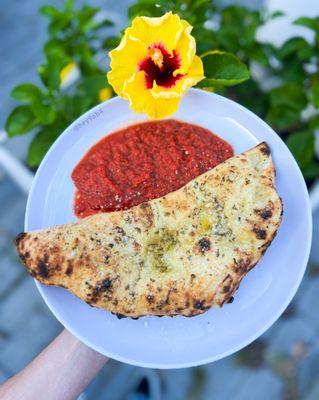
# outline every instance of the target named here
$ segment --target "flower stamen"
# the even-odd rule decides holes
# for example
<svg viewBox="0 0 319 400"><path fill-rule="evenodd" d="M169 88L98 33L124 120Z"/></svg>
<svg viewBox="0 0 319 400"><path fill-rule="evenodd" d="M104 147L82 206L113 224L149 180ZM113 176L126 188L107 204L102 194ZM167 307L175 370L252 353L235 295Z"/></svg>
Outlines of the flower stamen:
<svg viewBox="0 0 319 400"><path fill-rule="evenodd" d="M175 50L171 55L167 50L161 43L156 43L158 44L154 44L148 48L148 53L147 57L140 62L138 68L140 70L145 72L145 83L147 89L152 89L154 81L155 81L157 85L162 87L169 88L173 87L179 79L180 79L184 76L180 74L174 75L174 71L178 69L181 65L181 61L179 55Z"/></svg>
<svg viewBox="0 0 319 400"><path fill-rule="evenodd" d="M159 67L159 69L162 69L163 67L163 55L160 49L156 47L151 47L148 52L149 56L155 65Z"/></svg>

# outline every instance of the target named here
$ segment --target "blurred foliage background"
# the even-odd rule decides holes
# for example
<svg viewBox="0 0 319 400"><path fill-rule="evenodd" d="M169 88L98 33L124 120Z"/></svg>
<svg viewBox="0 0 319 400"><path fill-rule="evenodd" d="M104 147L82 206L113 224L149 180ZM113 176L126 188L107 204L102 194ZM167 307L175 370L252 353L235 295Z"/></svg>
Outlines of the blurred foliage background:
<svg viewBox="0 0 319 400"><path fill-rule="evenodd" d="M229 53L229 69L223 73L238 73L242 75L234 83L241 83L235 86L221 85L215 80L207 80L199 86L206 86L205 89L217 92L242 104L268 122L285 141L293 153L309 185L319 174L319 162L314 152L315 138L314 132L319 126L319 17L311 18L306 17L297 19L294 23L305 27L314 32L314 40L310 43L301 37L292 37L278 48L271 44L258 42L256 35L257 29L268 21L281 15L280 11L270 15L265 12L234 5L223 7L209 0L137 0L128 10L129 20L138 15L153 16L160 16L168 11L176 12L194 27L193 33L197 42L197 53L200 55L212 50L217 50ZM53 142L72 121L96 104L114 95L106 80L108 61L107 52L119 44L120 36L111 36L109 28L114 24L111 20L104 17L103 9L86 5L76 8L73 0L66 0L62 9L47 5L40 7L40 13L48 19L48 39L43 48L43 62L37 69L42 82L41 86L25 83L13 88L11 96L19 102L7 119L6 128L9 137L36 132L29 147L27 162L31 168L36 168ZM205 74L207 68L214 69L219 61L213 58L205 64ZM248 76L238 58L247 65L250 71L250 78L241 84ZM69 86L70 76L76 77Z"/></svg>

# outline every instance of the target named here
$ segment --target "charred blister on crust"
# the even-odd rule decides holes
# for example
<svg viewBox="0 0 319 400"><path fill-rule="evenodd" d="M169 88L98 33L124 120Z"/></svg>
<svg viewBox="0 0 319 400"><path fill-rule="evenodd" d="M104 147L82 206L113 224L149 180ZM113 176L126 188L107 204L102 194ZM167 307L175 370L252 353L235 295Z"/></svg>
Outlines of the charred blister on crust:
<svg viewBox="0 0 319 400"><path fill-rule="evenodd" d="M279 199L281 206L281 210L280 217L282 217L284 212L283 207L283 201L281 197L279 195Z"/></svg>
<svg viewBox="0 0 319 400"><path fill-rule="evenodd" d="M221 286L221 292L225 297L225 299L228 298L227 294L232 294L234 285L233 283L233 279L231 275L229 274L227 274L225 278L223 280ZM237 271L238 273L238 270Z"/></svg>
<svg viewBox="0 0 319 400"><path fill-rule="evenodd" d="M229 291L225 294L221 301L220 305L221 307L226 303L231 303L234 299L234 293L237 291L242 280L250 269L250 265L251 263L250 261L246 263L245 264L245 270L241 270L236 279L234 281L232 277L231 278L231 283Z"/></svg>
<svg viewBox="0 0 319 400"><path fill-rule="evenodd" d="M48 278L49 276L49 271L48 267L46 263L42 261L39 261L37 266L38 268L38 276L40 276L42 278Z"/></svg>
<svg viewBox="0 0 319 400"><path fill-rule="evenodd" d="M123 228L119 226L115 226L114 229L117 233L123 236L126 234Z"/></svg>
<svg viewBox="0 0 319 400"><path fill-rule="evenodd" d="M108 298L108 295L112 294L113 290L112 284L113 284L112 280L108 278L106 278L93 287L92 285L88 284L90 291L87 295L91 304L95 304L99 301L102 296L107 296Z"/></svg>
<svg viewBox="0 0 319 400"><path fill-rule="evenodd" d="M231 292L227 294L221 302L220 305L221 308L222 306L223 308L224 304L229 304L233 302L234 301L234 297L233 295L237 289L239 287L234 287L231 291Z"/></svg>
<svg viewBox="0 0 319 400"><path fill-rule="evenodd" d="M122 319L127 318L127 316L123 314L120 313L110 312L118 318L118 319Z"/></svg>
<svg viewBox="0 0 319 400"><path fill-rule="evenodd" d="M270 245L276 236L277 235L277 231L275 231L271 236L267 242L266 242L261 246L259 248L261 251L262 256L266 251L267 249Z"/></svg>
<svg viewBox="0 0 319 400"><path fill-rule="evenodd" d="M146 297L146 299L149 304L153 304L154 302L154 295L150 294L149 293Z"/></svg>
<svg viewBox="0 0 319 400"><path fill-rule="evenodd" d="M261 146L259 148L262 154L267 155L265 156L269 156L271 153L271 152L270 148L266 142L263 142Z"/></svg>
<svg viewBox="0 0 319 400"><path fill-rule="evenodd" d="M231 287L229 285L225 285L222 289L222 293L226 294L227 293L230 291Z"/></svg>
<svg viewBox="0 0 319 400"><path fill-rule="evenodd" d="M255 227L253 230L253 231L255 234L257 238L257 239L262 240L266 239L267 235L267 231L264 229L260 229L262 228Z"/></svg>
<svg viewBox="0 0 319 400"><path fill-rule="evenodd" d="M161 300L157 303L156 308L161 311L164 307L166 304L165 300Z"/></svg>
<svg viewBox="0 0 319 400"><path fill-rule="evenodd" d="M32 270L28 270L29 274L33 277L35 278L36 276L36 272Z"/></svg>
<svg viewBox="0 0 319 400"><path fill-rule="evenodd" d="M207 237L202 237L198 242L198 248L201 253L204 253L210 250L211 248L211 240Z"/></svg>
<svg viewBox="0 0 319 400"><path fill-rule="evenodd" d="M211 307L207 305L205 305L205 300L196 300L193 305L195 309L196 310L200 310L205 311L209 309Z"/></svg>
<svg viewBox="0 0 319 400"><path fill-rule="evenodd" d="M263 256L264 254L269 246L270 246L271 242L271 240L269 240L260 247L261 253Z"/></svg>
<svg viewBox="0 0 319 400"><path fill-rule="evenodd" d="M101 291L105 291L110 290L110 289L112 286L112 280L110 279L104 279L101 283L99 287L100 292Z"/></svg>
<svg viewBox="0 0 319 400"><path fill-rule="evenodd" d="M18 247L20 243L27 235L27 233L26 232L22 232L18 234L15 239L15 243L17 247Z"/></svg>
<svg viewBox="0 0 319 400"><path fill-rule="evenodd" d="M165 300L165 305L169 305L170 303L170 298L172 294L172 293L176 292L176 289L173 287L172 287L168 290Z"/></svg>
<svg viewBox="0 0 319 400"><path fill-rule="evenodd" d="M238 273L236 274L241 276L243 275L248 271L251 264L251 260L249 257L246 259L240 259L238 260L234 258L233 261L234 261L233 268L234 272Z"/></svg>
<svg viewBox="0 0 319 400"><path fill-rule="evenodd" d="M67 267L66 272L65 270L66 275L71 276L73 272L73 262L70 260L68 260L67 263Z"/></svg>
<svg viewBox="0 0 319 400"><path fill-rule="evenodd" d="M30 253L28 252L24 253L20 252L19 255L19 257L24 264L26 264L26 261L29 257Z"/></svg>
<svg viewBox="0 0 319 400"><path fill-rule="evenodd" d="M273 213L273 209L267 206L263 209L256 209L254 210L255 214L259 215L263 220L266 220L272 217Z"/></svg>

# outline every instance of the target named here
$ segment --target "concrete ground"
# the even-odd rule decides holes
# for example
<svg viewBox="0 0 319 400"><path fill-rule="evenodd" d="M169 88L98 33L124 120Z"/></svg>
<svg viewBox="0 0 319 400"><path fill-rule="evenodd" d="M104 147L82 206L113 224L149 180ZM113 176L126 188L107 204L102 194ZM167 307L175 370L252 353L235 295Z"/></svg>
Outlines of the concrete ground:
<svg viewBox="0 0 319 400"><path fill-rule="evenodd" d="M304 279L296 297L283 316L258 340L235 355L203 367L168 371L153 371L129 366L113 361L109 362L87 389L86 398L94 400L107 399L112 400L133 399L132 388L140 376L147 375L152 382L160 381L163 394L161 398L169 400L199 399L240 400L257 400L295 399L314 400L319 398L319 242L318 227L314 235L312 257ZM33 280L29 278L19 264L12 241L16 234L22 230L26 200L26 196L0 171L0 382L19 371L61 331L62 327L48 310L35 287ZM41 60L41 47L45 37L45 21L37 16L37 9L42 0L9 1L0 0L0 28L1 32L0 51L1 68L0 73L0 90L1 102L0 129L4 124L5 118L13 104L9 97L9 91L17 83L35 80L35 69ZM18 157L24 157L27 138L18 138L7 143L9 147ZM112 4L112 10L123 13L129 1L123 1L118 4ZM319 213L315 217L315 227L319 226ZM105 4L101 1L93 3Z"/></svg>

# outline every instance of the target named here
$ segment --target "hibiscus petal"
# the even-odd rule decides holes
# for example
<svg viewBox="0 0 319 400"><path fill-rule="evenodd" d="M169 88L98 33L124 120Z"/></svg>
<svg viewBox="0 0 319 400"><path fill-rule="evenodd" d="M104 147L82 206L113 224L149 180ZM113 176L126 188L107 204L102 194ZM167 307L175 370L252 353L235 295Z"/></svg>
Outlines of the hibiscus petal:
<svg viewBox="0 0 319 400"><path fill-rule="evenodd" d="M186 20L182 20L184 30L176 46L176 51L179 55L181 62L181 67L174 71L173 75L176 76L179 74L186 74L192 63L196 52L196 42L193 36L191 35L192 27Z"/></svg>
<svg viewBox="0 0 319 400"><path fill-rule="evenodd" d="M174 50L184 30L183 24L180 18L177 14L173 14L169 12L158 18L142 17L138 17L133 20L132 26L126 30L130 36L144 43L146 47L160 42L170 53Z"/></svg>
<svg viewBox="0 0 319 400"><path fill-rule="evenodd" d="M126 98L130 101L130 107L134 112L147 114L150 118L155 119L163 118L176 112L178 107L179 102L180 98L168 99L156 99L152 96L151 91L146 88L145 81L145 76L143 71L139 71L132 76L130 80L126 82L123 89L125 93Z"/></svg>
<svg viewBox="0 0 319 400"><path fill-rule="evenodd" d="M204 78L203 64L201 58L195 55L192 63L186 75L182 76L179 80L177 80L175 85L171 88L167 88L157 85L155 81L151 90L152 96L156 99L164 99L181 98L188 90L190 88L195 85Z"/></svg>
<svg viewBox="0 0 319 400"><path fill-rule="evenodd" d="M127 80L137 71L139 62L147 55L147 49L144 43L131 37L126 33L123 38L119 46L110 52L109 55L111 59L110 65L111 69L107 75L108 82L112 85L115 92L121 96L123 95L123 86L126 80Z"/></svg>

